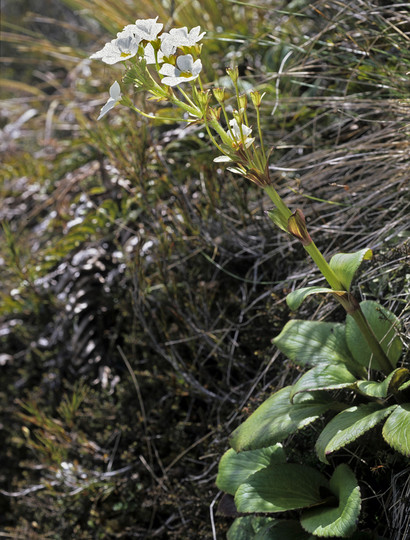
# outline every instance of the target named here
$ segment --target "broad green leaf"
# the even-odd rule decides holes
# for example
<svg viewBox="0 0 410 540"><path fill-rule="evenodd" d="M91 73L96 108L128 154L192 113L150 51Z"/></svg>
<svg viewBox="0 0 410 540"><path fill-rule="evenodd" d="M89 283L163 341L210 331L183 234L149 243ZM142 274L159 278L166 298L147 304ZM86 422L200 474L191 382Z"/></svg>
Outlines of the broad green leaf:
<svg viewBox="0 0 410 540"><path fill-rule="evenodd" d="M314 537L302 529L299 521L293 520L280 520L272 519L270 524L267 525L256 534L253 538L253 540L314 540Z"/></svg>
<svg viewBox="0 0 410 540"><path fill-rule="evenodd" d="M234 450L238 452L267 447L282 441L291 434L312 422L334 405L329 399L325 399L321 396L315 400L312 396L308 395L306 400L296 403L291 403L290 398L291 387L288 386L275 393L262 403L250 417L233 432L230 443Z"/></svg>
<svg viewBox="0 0 410 540"><path fill-rule="evenodd" d="M350 537L355 530L360 511L361 505L360 489L354 474L347 465L343 464L338 466L329 482L330 490L337 496L339 503L337 508L324 507L308 510L302 513L301 520L302 527L307 531L319 537L339 537L343 538Z"/></svg>
<svg viewBox="0 0 410 540"><path fill-rule="evenodd" d="M393 365L396 366L397 362L401 355L402 349L402 344L400 339L397 335L395 329L399 327L399 321L395 315L375 301L363 301L360 305L365 316L384 351ZM360 365L376 369L381 369L381 367L373 356L371 352L370 348L358 327L352 316L348 315L346 319L346 338L347 344L354 358Z"/></svg>
<svg viewBox="0 0 410 540"><path fill-rule="evenodd" d="M223 491L234 495L239 485L246 481L249 476L257 471L266 467L273 463L286 462L286 456L281 444L276 445L261 449L236 453L233 449L229 449L220 460L216 482L217 487Z"/></svg>
<svg viewBox="0 0 410 540"><path fill-rule="evenodd" d="M379 398L386 398L389 393L395 393L402 382L410 376L410 371L405 368L398 368L389 374L382 382L368 381L358 381L356 385L360 392L368 396Z"/></svg>
<svg viewBox="0 0 410 540"><path fill-rule="evenodd" d="M319 390L327 390L344 388L353 386L357 379L343 364L330 364L326 366L318 366L310 370L305 374L292 386L292 390L290 395L291 401L297 393Z"/></svg>
<svg viewBox="0 0 410 540"><path fill-rule="evenodd" d="M235 503L238 511L246 513L255 512L280 512L309 507L319 504L324 500L320 493L320 488L328 488L328 480L321 473L314 469L303 465L285 463L287 464L272 465L253 474L238 489L235 496Z"/></svg>
<svg viewBox="0 0 410 540"><path fill-rule="evenodd" d="M389 445L399 452L407 456L410 456L410 403L405 403L407 404L398 405L394 411L387 420L383 428L383 437Z"/></svg>
<svg viewBox="0 0 410 540"><path fill-rule="evenodd" d="M260 530L272 521L271 519L265 517L249 516L244 516L236 519L232 524L227 533L227 540L254 540L255 536L258 532Z"/></svg>
<svg viewBox="0 0 410 540"><path fill-rule="evenodd" d="M324 428L317 441L315 447L318 457L323 462L328 464L327 455L347 445L358 438L382 420L392 412L396 405L384 408L375 403L370 403L349 408L336 415Z"/></svg>
<svg viewBox="0 0 410 540"><path fill-rule="evenodd" d="M335 292L331 289L323 287L317 287L313 286L311 287L307 287L298 289L287 295L286 300L288 305L291 310L295 310L299 308L302 303L305 299L307 297L314 294L326 294Z"/></svg>
<svg viewBox="0 0 410 540"><path fill-rule="evenodd" d="M355 274L363 260L368 260L372 258L372 249L365 248L355 253L340 253L333 256L329 263L330 266L347 291L350 290L351 283Z"/></svg>
<svg viewBox="0 0 410 540"><path fill-rule="evenodd" d="M282 352L292 360L302 365L313 365L335 363L347 363L351 362L351 355L347 346L345 338L345 324L313 321L295 320L291 320L284 327L279 335L271 341L273 342Z"/></svg>

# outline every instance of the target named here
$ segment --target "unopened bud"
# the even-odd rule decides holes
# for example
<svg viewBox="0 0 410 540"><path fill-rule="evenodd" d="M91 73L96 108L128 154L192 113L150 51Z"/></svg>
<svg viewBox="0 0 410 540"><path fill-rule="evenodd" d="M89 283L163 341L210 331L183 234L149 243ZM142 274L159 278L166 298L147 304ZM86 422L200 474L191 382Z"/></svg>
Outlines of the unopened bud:
<svg viewBox="0 0 410 540"><path fill-rule="evenodd" d="M231 79L235 86L237 82L239 77L239 72L237 67L233 67L235 68L229 68L227 69L227 73Z"/></svg>
<svg viewBox="0 0 410 540"><path fill-rule="evenodd" d="M225 100L225 92L224 88L214 88L213 91L214 96L218 103L223 103Z"/></svg>
<svg viewBox="0 0 410 540"><path fill-rule="evenodd" d="M209 108L208 111L208 115L211 121L212 120L213 120L219 123L220 119L221 109L220 107L216 109L214 108Z"/></svg>
<svg viewBox="0 0 410 540"><path fill-rule="evenodd" d="M296 209L296 211L289 217L287 229L290 234L300 240L303 246L307 246L311 244L312 240L307 230L306 221L304 215L300 209Z"/></svg>
<svg viewBox="0 0 410 540"><path fill-rule="evenodd" d="M210 91L208 90L202 91L204 90L198 90L196 94L199 106L200 106L201 110L206 110L210 100Z"/></svg>
<svg viewBox="0 0 410 540"><path fill-rule="evenodd" d="M240 96L239 96L238 100L240 109L242 111L246 110L247 102L247 98L245 94L244 94Z"/></svg>
<svg viewBox="0 0 410 540"><path fill-rule="evenodd" d="M261 102L265 94L264 92L261 96L260 91L254 90L250 92L250 94L253 104L256 108L259 108L261 104Z"/></svg>

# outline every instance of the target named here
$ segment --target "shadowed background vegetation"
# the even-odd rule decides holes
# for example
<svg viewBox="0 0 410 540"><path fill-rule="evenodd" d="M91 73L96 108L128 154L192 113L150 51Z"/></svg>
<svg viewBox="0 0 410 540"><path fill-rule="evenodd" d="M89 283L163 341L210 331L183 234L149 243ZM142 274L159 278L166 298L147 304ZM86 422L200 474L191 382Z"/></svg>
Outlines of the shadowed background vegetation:
<svg viewBox="0 0 410 540"><path fill-rule="evenodd" d="M261 190L213 164L215 153L201 127L146 121L117 106L103 122L95 122L109 87L122 70L87 58L134 19L158 16L166 27L200 25L207 33L201 56L207 81L229 87L225 68L238 63L244 92L255 86L263 92L263 133L271 146L271 175L290 208L302 207L316 242L328 254L371 247L376 255L363 269L356 292L365 299L378 299L403 320L402 337L408 346L409 308L409 127L410 17L405 2L261 0L251 4L226 0L187 1L37 0L3 1L0 147L3 155L0 183L0 284L0 536L11 538L223 538L231 520L216 514L218 493L214 483L218 460L227 447L227 435L273 390L295 378L298 369L279 355L270 341L291 316L283 298L294 287L319 281L298 244L273 228L265 213L270 207ZM371 501L362 517L362 527L387 538L404 540L410 534L408 465L382 447L373 456L358 447L354 467L361 467L362 494ZM340 307L311 299L301 310L302 318L344 319ZM135 95L142 108L169 117L173 111Z"/></svg>

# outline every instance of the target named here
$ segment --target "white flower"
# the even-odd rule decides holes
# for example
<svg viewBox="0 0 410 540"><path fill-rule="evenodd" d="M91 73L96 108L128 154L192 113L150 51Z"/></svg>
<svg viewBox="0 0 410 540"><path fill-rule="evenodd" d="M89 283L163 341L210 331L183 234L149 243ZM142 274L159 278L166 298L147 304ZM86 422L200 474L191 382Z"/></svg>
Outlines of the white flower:
<svg viewBox="0 0 410 540"><path fill-rule="evenodd" d="M144 58L147 64L156 64L156 60L155 51L153 46L150 42L145 46L144 51ZM163 63L164 55L161 50L157 50L157 59L158 63Z"/></svg>
<svg viewBox="0 0 410 540"><path fill-rule="evenodd" d="M100 59L105 63L112 64L129 59L136 55L139 47L140 39L130 35L129 36L117 38L108 43L99 51L90 56L91 59Z"/></svg>
<svg viewBox="0 0 410 540"><path fill-rule="evenodd" d="M200 26L198 26L192 29L191 29L189 33L186 27L171 29L170 32L165 32L160 36L161 40L161 49L165 56L168 57L174 54L177 48L184 47L191 47L195 45L199 41L200 41L205 34L205 32L200 34Z"/></svg>
<svg viewBox="0 0 410 540"><path fill-rule="evenodd" d="M189 47L193 46L202 39L206 32L200 33L200 26L192 28L188 34L188 32L186 27L171 29L169 33L174 38L179 41L180 45L178 46L185 46Z"/></svg>
<svg viewBox="0 0 410 540"><path fill-rule="evenodd" d="M163 64L158 74L165 75L165 77L160 81L167 86L176 86L183 82L187 82L197 78L202 69L202 62L198 59L194 62L191 54L179 56L176 61L176 67L168 63Z"/></svg>
<svg viewBox="0 0 410 540"><path fill-rule="evenodd" d="M119 102L121 98L121 92L119 84L116 80L110 88L109 92L110 96L106 103L101 109L100 114L97 120L99 120Z"/></svg>
<svg viewBox="0 0 410 540"><path fill-rule="evenodd" d="M247 148L253 143L255 139L249 136L252 132L252 128L250 128L243 123L240 128L236 119L232 119L229 123L231 129L226 134L232 139L234 148L239 145L242 144Z"/></svg>
<svg viewBox="0 0 410 540"><path fill-rule="evenodd" d="M157 23L158 16L154 19L142 19L136 20L135 24L125 26L123 30L117 34L117 37L126 37L131 36L135 37L141 41L145 40L148 41L154 41L163 27L163 23Z"/></svg>
<svg viewBox="0 0 410 540"><path fill-rule="evenodd" d="M174 28L169 31L169 33L163 33L160 40L173 41L176 47L183 47L181 46L191 47L195 45L199 41L200 41L206 32L200 33L200 26L197 26L188 32L187 27L178 28Z"/></svg>
<svg viewBox="0 0 410 540"><path fill-rule="evenodd" d="M164 56L167 57L174 55L177 49L178 45L177 41L169 34L165 33L160 36L161 42L160 49Z"/></svg>

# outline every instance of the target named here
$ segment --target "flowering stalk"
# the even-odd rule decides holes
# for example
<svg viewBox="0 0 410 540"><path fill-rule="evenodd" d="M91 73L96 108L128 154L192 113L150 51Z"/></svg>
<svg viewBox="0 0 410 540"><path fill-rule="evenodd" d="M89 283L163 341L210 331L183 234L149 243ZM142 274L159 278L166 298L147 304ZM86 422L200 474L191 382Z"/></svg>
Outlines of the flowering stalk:
<svg viewBox="0 0 410 540"><path fill-rule="evenodd" d="M256 146L247 114L247 95L240 95L238 84L239 75L237 67L226 70L233 83L238 109L233 111L230 119L225 103L225 89L213 88L213 95L217 103L216 107L211 105L211 94L209 90L204 90L200 77L202 65L199 55L201 47L198 43L206 33L200 33L200 26L188 31L186 27L172 29L168 32L162 32L163 25L155 19L137 20L134 24L126 26L115 38L91 57L109 64L130 62L124 77L124 82L133 84L136 88L147 91L156 99L170 102L185 113L184 122L202 122L212 142L221 154L213 161L230 163L228 170L241 175L263 188L274 204L275 210L268 214L279 227L299 240L329 284L339 302L356 322L383 371L388 374L393 368L367 321L358 303L345 288L335 272L327 262L309 235L303 213L298 209L292 213L272 185L269 173L269 165L263 141L260 117L260 107L263 96L257 91L251 91L250 96L256 111L258 137L260 146ZM101 110L98 120L119 103L148 118L155 119L155 115L145 113L136 107L129 98L122 96L119 84L115 82L110 89L110 97ZM176 86L183 99L179 99L173 90ZM183 87L187 82L191 87L191 94ZM221 111L226 127L221 124Z"/></svg>

